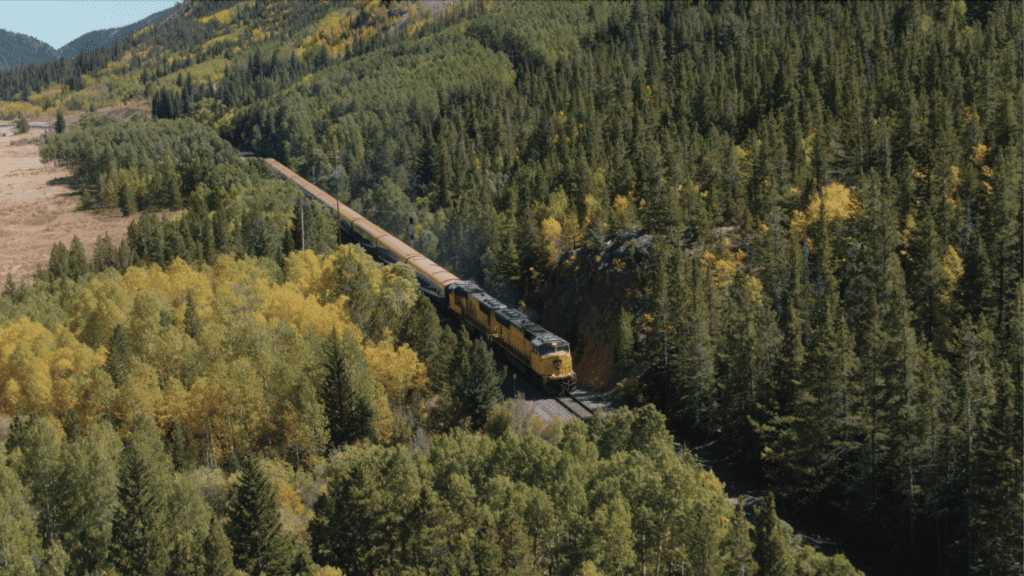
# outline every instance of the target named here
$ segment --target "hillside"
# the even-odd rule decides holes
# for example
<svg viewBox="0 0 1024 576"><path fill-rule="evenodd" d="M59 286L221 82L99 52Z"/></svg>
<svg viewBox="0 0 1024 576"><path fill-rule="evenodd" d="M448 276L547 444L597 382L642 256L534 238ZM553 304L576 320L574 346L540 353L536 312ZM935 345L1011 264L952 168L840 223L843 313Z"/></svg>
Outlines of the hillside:
<svg viewBox="0 0 1024 576"><path fill-rule="evenodd" d="M124 244L87 270L57 248L40 285L128 270L132 264L211 266L230 255L261 259L272 281L285 277L300 245L330 256L337 240L329 216L308 209L253 166L237 164L228 145L282 161L459 276L475 280L508 303L529 306L572 344L580 374L606 387L621 379L626 401L656 406L675 437L727 452L736 468L773 491L781 508L840 540L859 564L879 573L923 570L941 574L1018 572L1024 545L1019 529L1024 495L1021 394L1024 377L1024 279L1021 97L1024 93L1024 37L1020 2L954 3L746 3L338 2L188 2L177 17L60 67L39 64L0 75L5 115L149 101L154 121L83 120L71 133L51 138L41 153L79 174L90 202L135 211L185 208L175 222L141 217ZM392 346L406 338L434 384L448 378L434 350L370 313L363 347ZM260 446L311 446L313 431L288 427L283 437L261 428ZM142 349L131 352L158 375L147 382L182 380L171 361L145 360ZM417 409L395 401L394 422L416 422ZM404 440L413 444L437 430L409 423ZM192 443L211 442L195 427L181 433ZM350 307L370 306L371 297L352 291ZM215 381L236 382L234 374L224 367ZM302 298L338 297L326 288Z"/></svg>
<svg viewBox="0 0 1024 576"><path fill-rule="evenodd" d="M45 62L59 57L59 53L52 47L43 41L27 35L0 29L0 71L25 66L29 64Z"/></svg>
<svg viewBox="0 0 1024 576"><path fill-rule="evenodd" d="M57 50L57 57L71 59L81 53L94 51L98 48L109 46L152 24L157 23L172 15L179 7L173 7L165 10L158 12L131 24L121 27L93 31L82 35Z"/></svg>

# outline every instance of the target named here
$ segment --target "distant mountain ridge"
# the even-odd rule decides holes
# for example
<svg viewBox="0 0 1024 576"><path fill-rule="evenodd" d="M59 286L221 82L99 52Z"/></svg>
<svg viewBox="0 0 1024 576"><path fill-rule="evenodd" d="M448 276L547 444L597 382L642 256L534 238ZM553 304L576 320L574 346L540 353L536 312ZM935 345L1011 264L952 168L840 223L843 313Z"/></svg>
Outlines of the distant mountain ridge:
<svg viewBox="0 0 1024 576"><path fill-rule="evenodd" d="M58 49L32 36L0 29L0 71L61 58L70 59L82 53L113 44L132 33L165 19L182 5L181 4L153 14L136 22L123 27L98 30L86 33Z"/></svg>
<svg viewBox="0 0 1024 576"><path fill-rule="evenodd" d="M59 58L59 52L48 44L34 37L0 28L0 70L15 68L36 63L40 63Z"/></svg>
<svg viewBox="0 0 1024 576"><path fill-rule="evenodd" d="M123 27L106 29L89 32L79 37L57 50L57 57L69 59L83 52L88 52L104 46L111 45L132 33L162 20L172 14L179 7L178 5L153 14L141 20Z"/></svg>

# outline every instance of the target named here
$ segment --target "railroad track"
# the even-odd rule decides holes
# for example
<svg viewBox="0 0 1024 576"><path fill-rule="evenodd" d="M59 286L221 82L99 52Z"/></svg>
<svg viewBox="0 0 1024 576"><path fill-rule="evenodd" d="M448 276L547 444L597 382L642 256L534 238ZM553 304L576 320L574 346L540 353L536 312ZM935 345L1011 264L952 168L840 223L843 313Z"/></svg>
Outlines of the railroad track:
<svg viewBox="0 0 1024 576"><path fill-rule="evenodd" d="M496 360L499 367L508 367L508 372L506 378L501 385L502 394L507 398L520 398L528 404L533 410L535 415L547 421L557 418L566 421L577 418L585 421L592 417L593 413L601 409L611 410L612 406L603 396L590 391L577 389L568 396L560 397L552 397L518 373L515 369L507 364L504 359L496 356Z"/></svg>
<svg viewBox="0 0 1024 576"><path fill-rule="evenodd" d="M554 397L555 401L571 413L572 415L585 421L589 419L594 414L594 409L588 406L580 399L575 396L575 393L570 393L570 395L563 397Z"/></svg>

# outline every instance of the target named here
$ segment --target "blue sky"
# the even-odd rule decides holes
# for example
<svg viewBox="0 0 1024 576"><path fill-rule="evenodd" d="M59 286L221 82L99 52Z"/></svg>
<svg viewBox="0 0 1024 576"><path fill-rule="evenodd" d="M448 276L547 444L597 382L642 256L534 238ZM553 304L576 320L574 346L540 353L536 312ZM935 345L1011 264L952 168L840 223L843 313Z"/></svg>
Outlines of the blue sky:
<svg viewBox="0 0 1024 576"><path fill-rule="evenodd" d="M81 35L95 30L119 27L133 23L155 13L174 6L179 0L5 0L0 3L0 28L32 36L49 44L57 50Z"/></svg>

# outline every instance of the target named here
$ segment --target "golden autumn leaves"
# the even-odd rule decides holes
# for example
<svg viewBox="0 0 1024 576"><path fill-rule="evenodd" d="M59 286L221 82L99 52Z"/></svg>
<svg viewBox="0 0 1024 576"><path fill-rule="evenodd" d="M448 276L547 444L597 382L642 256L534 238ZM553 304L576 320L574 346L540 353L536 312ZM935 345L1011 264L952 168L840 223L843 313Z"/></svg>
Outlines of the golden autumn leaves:
<svg viewBox="0 0 1024 576"><path fill-rule="evenodd" d="M388 402L428 383L425 366L407 345L397 346L388 326L416 299L418 289L409 271L379 266L358 248L343 245L332 255L297 252L287 256L282 279L258 260L221 256L214 265L195 269L178 259L167 267L129 268L122 277L108 272L66 289L56 317L66 317L47 326L24 317L0 329L0 413L33 414L60 421L75 410L85 423L105 418L124 423L145 412L167 430L177 422L205 443L197 456L216 462L259 445L290 442L281 448L306 454L317 453L324 442L321 417L305 392L319 384L321 361L314 343L336 331L356 337L373 378L369 397L375 413L374 427L377 437L385 442L392 435L393 417ZM130 350L127 382L117 387L103 367L109 354L108 344L117 325L127 331ZM203 328L196 339L187 334L185 316L189 294Z"/></svg>

